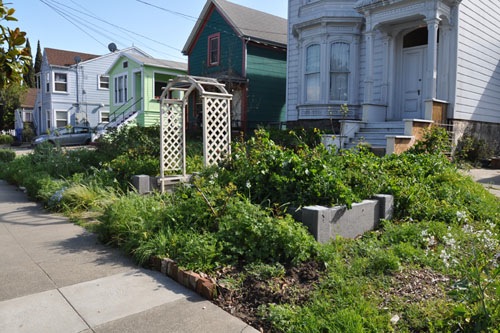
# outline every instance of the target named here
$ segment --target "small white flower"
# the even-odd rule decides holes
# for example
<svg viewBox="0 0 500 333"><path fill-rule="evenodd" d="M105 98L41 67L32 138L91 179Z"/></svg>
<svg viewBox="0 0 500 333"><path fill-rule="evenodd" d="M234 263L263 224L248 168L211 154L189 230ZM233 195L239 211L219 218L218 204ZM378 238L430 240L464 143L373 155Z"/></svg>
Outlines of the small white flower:
<svg viewBox="0 0 500 333"><path fill-rule="evenodd" d="M251 188L251 184L250 181L247 180L246 185L246 186L249 190Z"/></svg>

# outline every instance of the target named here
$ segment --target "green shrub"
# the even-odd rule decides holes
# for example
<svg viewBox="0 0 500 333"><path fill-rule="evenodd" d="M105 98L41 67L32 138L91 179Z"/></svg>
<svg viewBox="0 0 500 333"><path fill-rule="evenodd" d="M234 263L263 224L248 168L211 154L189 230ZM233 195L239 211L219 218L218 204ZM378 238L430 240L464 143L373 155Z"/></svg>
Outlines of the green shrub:
<svg viewBox="0 0 500 333"><path fill-rule="evenodd" d="M219 219L219 230L216 236L222 241L224 254L233 261L246 263L257 262L270 263L274 262L289 263L297 263L307 260L314 254L316 242L301 223L295 221L291 216L277 217L269 216L269 212L245 200L234 198L228 202L226 211Z"/></svg>
<svg viewBox="0 0 500 333"><path fill-rule="evenodd" d="M456 148L455 153L455 157L460 161L466 161L471 163L474 165L480 165L481 161L487 159L491 158L495 153L493 147L486 141L482 139L479 139L475 136L471 134L465 134L459 141Z"/></svg>
<svg viewBox="0 0 500 333"><path fill-rule="evenodd" d="M14 142L14 140L13 136L5 134L0 134L0 144L10 144Z"/></svg>
<svg viewBox="0 0 500 333"><path fill-rule="evenodd" d="M0 149L0 163L6 163L10 162L14 160L16 156L16 153L13 151L9 149Z"/></svg>

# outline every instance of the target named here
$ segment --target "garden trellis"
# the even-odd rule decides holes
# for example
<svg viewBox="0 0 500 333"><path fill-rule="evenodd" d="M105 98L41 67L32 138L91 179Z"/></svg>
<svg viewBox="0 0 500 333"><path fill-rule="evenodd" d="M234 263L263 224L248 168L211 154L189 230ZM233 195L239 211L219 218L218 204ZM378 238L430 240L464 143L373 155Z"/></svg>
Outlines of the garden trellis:
<svg viewBox="0 0 500 333"><path fill-rule="evenodd" d="M230 109L232 95L228 93L224 85L213 78L184 75L171 80L163 91L160 100L161 149L160 164L160 172L161 192L165 191L165 185L172 184L187 180L186 169L186 115L188 104L188 98L193 91L198 90L202 104L203 153L204 165L209 166L217 163L230 154L231 132Z"/></svg>

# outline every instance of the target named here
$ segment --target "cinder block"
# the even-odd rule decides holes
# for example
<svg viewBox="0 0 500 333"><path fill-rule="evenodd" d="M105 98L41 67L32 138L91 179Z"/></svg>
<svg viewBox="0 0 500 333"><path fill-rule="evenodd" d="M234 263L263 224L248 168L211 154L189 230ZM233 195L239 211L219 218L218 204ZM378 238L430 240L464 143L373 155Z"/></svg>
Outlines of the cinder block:
<svg viewBox="0 0 500 333"><path fill-rule="evenodd" d="M146 175L135 175L131 177L131 182L132 184L139 194L143 194L150 193L151 189L150 185L151 183L150 176Z"/></svg>
<svg viewBox="0 0 500 333"><path fill-rule="evenodd" d="M351 209L348 209L344 206L338 206L331 208L333 214L331 222L332 224L331 230L332 232L330 238L335 237L339 235L345 238L354 238L361 235L366 232L376 228L380 220L379 213L379 202L376 200L365 200L360 203L354 203Z"/></svg>
<svg viewBox="0 0 500 333"><path fill-rule="evenodd" d="M372 200L365 200L360 203L353 203L351 210L344 206L327 207L321 206L307 206L301 209L301 214L294 215L297 220L302 222L308 229L318 242L325 243L338 236L346 238L354 238L361 235L366 232L377 228L381 218L388 219L392 218L394 202L393 196L389 195L378 195Z"/></svg>
<svg viewBox="0 0 500 333"><path fill-rule="evenodd" d="M382 194L378 194L374 196L374 199L379 201L380 205L379 209L380 211L380 219L384 219L389 220L393 218L394 208L394 198L392 195Z"/></svg>

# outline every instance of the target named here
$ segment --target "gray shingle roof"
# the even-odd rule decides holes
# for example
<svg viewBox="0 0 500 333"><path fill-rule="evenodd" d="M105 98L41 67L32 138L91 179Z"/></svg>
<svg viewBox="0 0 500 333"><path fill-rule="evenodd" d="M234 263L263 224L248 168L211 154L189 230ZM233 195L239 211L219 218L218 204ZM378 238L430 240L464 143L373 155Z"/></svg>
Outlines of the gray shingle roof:
<svg viewBox="0 0 500 333"><path fill-rule="evenodd" d="M128 56L137 61L145 65L147 65L165 68L172 69L182 70L187 71L187 63L180 62L162 59L153 58L149 57L145 57L136 55L128 55L127 53Z"/></svg>
<svg viewBox="0 0 500 333"><path fill-rule="evenodd" d="M197 35L197 31L203 26L204 18L209 12L212 4L216 8L233 27L241 37L260 42L283 47L287 47L287 20L283 18L267 13L243 6L224 0L208 0L184 47L183 53L186 53Z"/></svg>
<svg viewBox="0 0 500 333"><path fill-rule="evenodd" d="M287 20L283 18L260 11L239 5L223 0L213 0L218 6L235 27L244 37L252 37L262 41L267 41L286 46L287 42Z"/></svg>

